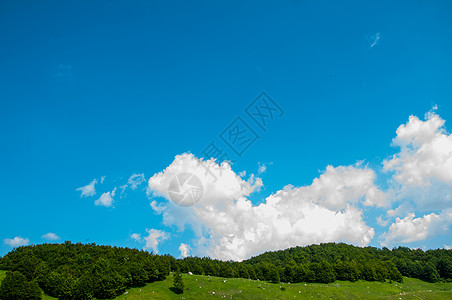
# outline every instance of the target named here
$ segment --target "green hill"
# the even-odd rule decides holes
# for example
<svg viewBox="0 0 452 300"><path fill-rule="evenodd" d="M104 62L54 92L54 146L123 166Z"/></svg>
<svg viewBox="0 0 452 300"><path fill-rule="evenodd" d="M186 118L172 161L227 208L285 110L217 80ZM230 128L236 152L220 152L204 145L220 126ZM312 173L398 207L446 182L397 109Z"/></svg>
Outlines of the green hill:
<svg viewBox="0 0 452 300"><path fill-rule="evenodd" d="M0 259L0 269L13 271L0 287L0 298L17 300L18 295L10 290L18 290L17 286L22 286L23 293L30 295L33 290L34 299L39 299L40 288L47 295L64 299L114 299L156 299L180 298L230 297L252 299L284 299L302 297L324 297L343 298L384 297L417 295L423 299L436 296L449 297L452 283L452 251L441 249L426 251L401 247L390 250L386 248L360 247L339 243L332 243L293 248L265 253L242 262L222 261L209 258L190 257L178 259L168 255L159 255L135 249L79 243L74 244L68 241L61 244L43 244L16 248ZM179 270L184 274L185 286L189 289L181 296L172 292L172 272ZM6 276L3 270L0 277ZM196 275L186 275L190 272Z"/></svg>
<svg viewBox="0 0 452 300"><path fill-rule="evenodd" d="M171 275L164 280L146 284L144 287L137 287L127 290L127 294L120 295L116 299L122 300L155 299L280 299L332 298L337 299L452 299L452 282L446 283L430 283L411 278L404 278L404 283L372 282L360 280L356 282L338 281L329 284L311 283L275 284L254 280L235 278L225 278L197 275L182 274L186 289L183 294L178 295L171 291L172 281ZM5 275L6 271L0 271L0 281ZM42 299L58 299L46 295Z"/></svg>
<svg viewBox="0 0 452 300"><path fill-rule="evenodd" d="M404 278L404 283L372 282L360 280L356 282L338 281L328 284L312 283L278 284L246 279L232 278L228 279L216 277L183 274L183 279L187 290L181 295L175 294L168 289L172 286L172 279L170 275L166 280L149 284L142 288L133 288L129 290L127 295L122 295L117 298L122 300L145 299L295 299L318 298L351 299L452 299L452 283L429 283L416 279Z"/></svg>

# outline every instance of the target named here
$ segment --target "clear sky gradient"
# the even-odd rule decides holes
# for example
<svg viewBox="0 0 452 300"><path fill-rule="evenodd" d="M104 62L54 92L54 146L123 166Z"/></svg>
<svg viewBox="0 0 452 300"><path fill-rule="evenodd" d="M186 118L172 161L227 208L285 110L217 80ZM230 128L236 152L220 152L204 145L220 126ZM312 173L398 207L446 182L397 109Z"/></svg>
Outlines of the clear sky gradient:
<svg viewBox="0 0 452 300"><path fill-rule="evenodd" d="M189 225L182 230L168 223L150 206L150 202L172 205L168 200L146 191L148 179L171 165L177 154L192 153L200 159L202 150L212 141L227 150L219 135L239 116L260 136L240 157L231 152L232 170L237 174L243 171L263 179L263 188L246 197L255 205L290 184L296 187L308 186L331 166L353 166L358 162L375 172L375 185L391 198L386 207L356 205L363 210L362 220L376 232L369 245L381 247L382 235L388 237L390 225L414 212L417 219L433 213L443 222L429 233L410 242L402 238L388 244L425 248L441 248L452 244L448 215L452 206L452 182L447 169L430 173L443 189L441 205L427 208L412 200L410 208L390 216L387 211L396 208L407 199L389 195L395 187L393 173L383 171L384 160L401 151L392 142L400 125L407 124L411 114L426 122L424 115L430 111L446 122L441 131L446 137L452 121L452 1L247 1L103 1L0 1L0 256L16 245L66 240L142 248L179 256L181 242L190 246L190 255L206 254L195 245L199 237ZM244 110L264 90L285 112L268 124L266 133L253 122ZM96 178L95 194L83 196L78 188L88 185ZM134 174L144 174L144 182L135 186L127 181ZM381 227L376 220L380 215L387 223ZM266 171L258 175L261 165L266 165ZM263 246L252 252L257 253L268 249ZM428 207L429 198L425 196L422 201Z"/></svg>

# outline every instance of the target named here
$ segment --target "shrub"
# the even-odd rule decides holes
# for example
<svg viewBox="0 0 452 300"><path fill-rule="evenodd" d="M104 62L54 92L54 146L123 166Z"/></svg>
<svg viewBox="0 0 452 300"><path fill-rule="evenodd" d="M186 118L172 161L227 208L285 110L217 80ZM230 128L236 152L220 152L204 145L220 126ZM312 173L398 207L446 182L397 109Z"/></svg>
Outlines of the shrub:
<svg viewBox="0 0 452 300"><path fill-rule="evenodd" d="M184 285L181 272L179 271L181 270L178 270L174 272L173 277L173 290L177 293L183 293L184 287Z"/></svg>

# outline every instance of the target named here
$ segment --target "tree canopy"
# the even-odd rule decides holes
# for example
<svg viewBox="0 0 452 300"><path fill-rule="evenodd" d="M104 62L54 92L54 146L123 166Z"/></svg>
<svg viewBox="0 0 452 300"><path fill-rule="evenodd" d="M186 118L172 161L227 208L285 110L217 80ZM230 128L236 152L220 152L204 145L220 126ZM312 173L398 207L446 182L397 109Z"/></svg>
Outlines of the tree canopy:
<svg viewBox="0 0 452 300"><path fill-rule="evenodd" d="M0 269L10 271L0 286L0 299L22 299L12 291L21 291L28 296L23 299L41 299L41 288L46 294L63 299L71 299L114 298L130 287L141 286L154 281L163 280L173 271L230 278L234 277L264 280L276 283L281 282L310 282L329 283L338 280L356 281L357 280L402 282L404 276L416 278L430 282L436 282L440 280L452 280L452 251L443 249L425 251L400 247L390 250L386 248L380 249L372 247L357 247L341 243L329 243L269 252L264 253L241 262L224 261L203 257L189 257L182 259L176 259L169 255L157 255L141 250L91 244L65 242L61 244L47 244L19 247L0 258ZM173 276L174 288L179 290L184 285L176 272Z"/></svg>

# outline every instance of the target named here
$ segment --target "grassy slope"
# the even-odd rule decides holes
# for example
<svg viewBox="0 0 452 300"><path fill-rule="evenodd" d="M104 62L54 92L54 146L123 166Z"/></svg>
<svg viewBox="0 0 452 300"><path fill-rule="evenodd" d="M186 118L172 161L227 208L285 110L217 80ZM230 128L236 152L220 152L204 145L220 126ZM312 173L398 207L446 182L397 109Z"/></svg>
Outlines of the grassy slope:
<svg viewBox="0 0 452 300"><path fill-rule="evenodd" d="M343 281L337 281L331 284L320 284L310 283L306 285L302 283L294 284L277 284L241 279L227 279L212 277L209 282L209 277L183 274L184 285L190 289L179 296L169 289L172 285L172 276L168 277L165 281L148 284L144 287L128 289L128 295L121 295L117 299L123 300L146 299L294 299L317 298L356 299L452 299L452 283L427 283L416 279L404 278L404 284L359 281L354 283ZM0 271L0 281L5 275L6 271ZM57 299L45 295L42 299ZM287 289L283 292L279 286L283 286Z"/></svg>
<svg viewBox="0 0 452 300"><path fill-rule="evenodd" d="M183 275L185 285L189 290L178 296L168 289L172 286L172 279L170 275L165 281L152 283L142 288L135 288L128 290L128 294L116 298L121 300L144 299L222 299L294 299L317 298L360 299L443 299L452 299L452 283L427 283L416 279L406 278L404 284L394 283L386 283L361 281L353 283L341 280L331 284L306 284L301 283L295 284L278 284L240 279L226 279L225 283L223 278L212 277L210 282L207 276ZM283 286L287 289L283 292L279 286Z"/></svg>

